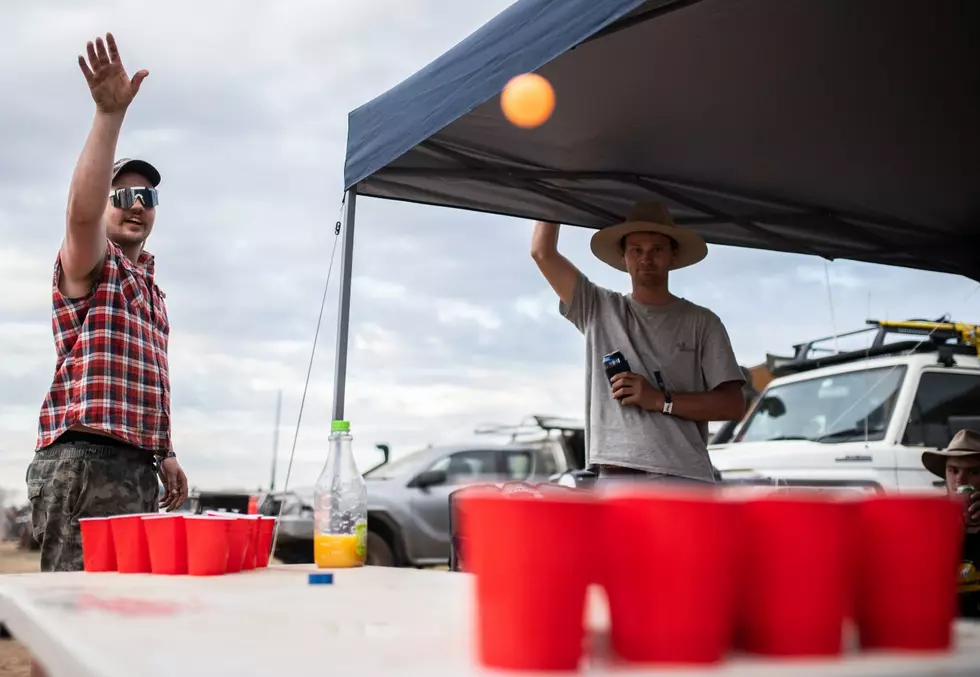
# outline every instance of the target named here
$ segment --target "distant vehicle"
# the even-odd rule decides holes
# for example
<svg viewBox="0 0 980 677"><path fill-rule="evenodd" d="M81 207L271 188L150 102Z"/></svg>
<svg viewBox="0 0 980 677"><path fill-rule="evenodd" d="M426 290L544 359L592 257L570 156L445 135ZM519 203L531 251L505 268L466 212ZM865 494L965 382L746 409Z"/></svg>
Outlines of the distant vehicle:
<svg viewBox="0 0 980 677"><path fill-rule="evenodd" d="M209 510L231 512L245 514L256 511L250 510L250 506L254 506L258 492L250 492L242 490L197 490L189 498L181 508L199 514Z"/></svg>
<svg viewBox="0 0 980 677"><path fill-rule="evenodd" d="M534 417L528 423L511 427L494 427L476 431L481 434L510 435L510 442L498 443L434 446L417 451L363 473L368 485L368 564L383 566L425 566L446 564L450 561L449 495L452 491L471 484L517 481L544 483L571 468L581 467L584 460L583 425L562 419ZM275 558L287 563L312 562L313 492L311 487L267 494L262 500L259 513L280 516Z"/></svg>
<svg viewBox="0 0 980 677"><path fill-rule="evenodd" d="M869 348L845 352L818 348L816 344L828 341L831 337L796 345L794 355L775 366L774 375L728 443L708 446L711 458L726 484L744 484L857 489L872 492L940 490L944 482L926 471L921 462L922 451L945 447L956 432L964 428L980 429L980 361L978 357L978 327L969 324L949 322L945 318L935 322L915 320L900 322L868 321L869 327L840 337L876 330ZM886 342L886 338L912 335L917 339Z"/></svg>

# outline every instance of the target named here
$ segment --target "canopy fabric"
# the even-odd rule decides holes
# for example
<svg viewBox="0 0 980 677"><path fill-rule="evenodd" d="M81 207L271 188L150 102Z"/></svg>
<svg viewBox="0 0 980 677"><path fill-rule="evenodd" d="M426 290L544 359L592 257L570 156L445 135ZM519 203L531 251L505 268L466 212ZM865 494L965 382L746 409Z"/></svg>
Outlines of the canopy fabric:
<svg viewBox="0 0 980 677"><path fill-rule="evenodd" d="M637 200L662 199L680 223L695 228L711 243L818 255L954 273L980 280L980 39L980 1L955 0L520 0L423 70L350 114L345 184L362 195L461 208L597 228L618 222ZM532 70L547 77L557 92L554 116L538 129L512 127L500 113L499 94L511 76Z"/></svg>

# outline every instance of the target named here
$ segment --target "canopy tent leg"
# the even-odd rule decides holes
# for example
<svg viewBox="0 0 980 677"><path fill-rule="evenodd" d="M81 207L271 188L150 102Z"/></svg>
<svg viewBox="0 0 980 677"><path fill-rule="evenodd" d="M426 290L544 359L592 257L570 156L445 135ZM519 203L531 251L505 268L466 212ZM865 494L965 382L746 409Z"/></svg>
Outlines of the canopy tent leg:
<svg viewBox="0 0 980 677"><path fill-rule="evenodd" d="M348 349L350 305L355 217L357 185L348 189L346 197L346 208L343 229L343 244L341 260L337 337L335 349L334 390L333 398L332 420L340 420L344 419L345 395Z"/></svg>

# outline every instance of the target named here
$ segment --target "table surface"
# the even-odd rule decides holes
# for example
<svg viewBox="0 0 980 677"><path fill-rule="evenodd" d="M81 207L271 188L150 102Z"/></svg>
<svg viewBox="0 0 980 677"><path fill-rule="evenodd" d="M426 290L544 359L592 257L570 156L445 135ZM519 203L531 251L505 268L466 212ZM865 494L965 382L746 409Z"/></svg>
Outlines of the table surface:
<svg viewBox="0 0 980 677"><path fill-rule="evenodd" d="M306 576L313 566L281 566L211 578L79 573L0 575L0 620L45 665L50 677L213 677L220 675L271 677L305 674L318 667L320 674L446 677L510 674L482 669L473 658L472 625L472 577L467 574L425 570L369 567L335 571L333 585L309 586ZM703 670L686 667L675 672L686 677L774 677L792 672L793 677L834 677L976 675L980 669L980 624L961 622L957 625L957 650L942 656L858 655L838 660L810 661L776 661L737 656L718 667ZM586 674L664 675L675 671L666 668L616 667L600 657L582 665ZM588 624L600 639L608 623L602 593L594 590Z"/></svg>

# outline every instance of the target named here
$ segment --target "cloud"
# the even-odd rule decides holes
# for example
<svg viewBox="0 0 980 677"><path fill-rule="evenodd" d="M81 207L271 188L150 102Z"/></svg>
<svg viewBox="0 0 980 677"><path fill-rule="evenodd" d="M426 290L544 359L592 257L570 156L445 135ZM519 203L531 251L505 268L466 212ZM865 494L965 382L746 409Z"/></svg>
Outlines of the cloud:
<svg viewBox="0 0 980 677"><path fill-rule="evenodd" d="M495 330L501 326L501 320L491 308L484 307L463 301L455 300L444 300L439 303L437 312L439 321L445 324L451 324L463 322L471 322L486 330Z"/></svg>
<svg viewBox="0 0 980 677"><path fill-rule="evenodd" d="M356 290L358 294L369 300L384 300L405 299L407 291L406 287L402 284L375 279L367 277L357 277L352 280L352 287Z"/></svg>
<svg viewBox="0 0 980 677"><path fill-rule="evenodd" d="M555 295L550 288L536 294L519 296L514 300L513 307L515 312L522 316L533 320L540 323L550 314L554 312L557 303Z"/></svg>
<svg viewBox="0 0 980 677"><path fill-rule="evenodd" d="M814 283L827 286L828 277L831 288L838 287L850 290L868 287L868 281L856 275L853 271L843 270L839 267L829 267L826 271L823 265L802 265L796 268L797 278L803 283Z"/></svg>

